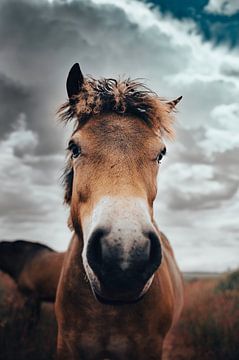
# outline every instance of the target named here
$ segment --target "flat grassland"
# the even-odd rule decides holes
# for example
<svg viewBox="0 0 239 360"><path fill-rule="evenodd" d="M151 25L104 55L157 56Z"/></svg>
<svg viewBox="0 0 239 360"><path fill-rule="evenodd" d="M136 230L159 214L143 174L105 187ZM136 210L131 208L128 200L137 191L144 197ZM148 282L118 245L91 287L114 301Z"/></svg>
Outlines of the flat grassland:
<svg viewBox="0 0 239 360"><path fill-rule="evenodd" d="M192 273L185 274L185 304L181 318L176 328L171 331L165 343L164 360L234 360L239 359L239 270L233 272L221 275L216 273L212 274L208 273Z"/></svg>
<svg viewBox="0 0 239 360"><path fill-rule="evenodd" d="M239 271L223 274L223 275L207 273L185 273L185 305L181 319L177 327L170 332L165 342L163 360L239 360ZM34 300L22 296L9 276L0 272L0 360L49 360L54 359L54 351L56 343L56 335L57 329L53 304L47 303L37 304Z"/></svg>

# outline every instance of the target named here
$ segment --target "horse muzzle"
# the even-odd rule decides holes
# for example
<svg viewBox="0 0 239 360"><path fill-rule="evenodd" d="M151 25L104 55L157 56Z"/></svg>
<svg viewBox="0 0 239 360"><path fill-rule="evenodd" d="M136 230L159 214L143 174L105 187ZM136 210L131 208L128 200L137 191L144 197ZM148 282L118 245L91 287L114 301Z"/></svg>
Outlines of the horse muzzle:
<svg viewBox="0 0 239 360"><path fill-rule="evenodd" d="M155 272L161 264L162 256L160 240L156 232L151 229L148 231L143 231L138 238L124 239L117 241L114 236L114 232L103 228L98 228L93 231L88 242L87 251L86 255L88 264L97 280L92 282L89 275L89 280L91 281L92 287L97 299L105 303L128 303L138 301L147 291L151 284ZM135 237L135 231L131 234ZM126 242L128 246L124 246Z"/></svg>

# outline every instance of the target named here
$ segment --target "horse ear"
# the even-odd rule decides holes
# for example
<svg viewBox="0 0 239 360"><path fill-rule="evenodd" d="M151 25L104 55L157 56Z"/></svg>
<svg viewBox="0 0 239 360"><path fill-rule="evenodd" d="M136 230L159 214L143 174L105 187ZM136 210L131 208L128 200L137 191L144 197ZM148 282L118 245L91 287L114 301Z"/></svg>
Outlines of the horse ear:
<svg viewBox="0 0 239 360"><path fill-rule="evenodd" d="M182 96L179 97L173 100L166 103L170 111L170 112L175 109L175 108L180 101L181 101L182 97Z"/></svg>
<svg viewBox="0 0 239 360"><path fill-rule="evenodd" d="M67 93L70 100L73 96L79 95L78 94L82 87L84 81L84 77L83 76L80 68L79 63L75 63L70 70L67 79L66 85Z"/></svg>

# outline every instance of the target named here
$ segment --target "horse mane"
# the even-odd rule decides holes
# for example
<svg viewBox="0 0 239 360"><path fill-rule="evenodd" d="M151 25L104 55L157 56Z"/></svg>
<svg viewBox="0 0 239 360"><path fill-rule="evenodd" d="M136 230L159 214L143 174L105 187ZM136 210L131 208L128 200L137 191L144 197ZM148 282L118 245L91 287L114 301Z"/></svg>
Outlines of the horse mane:
<svg viewBox="0 0 239 360"><path fill-rule="evenodd" d="M142 83L136 80L126 79L125 80L108 78L102 78L98 80L88 76L84 81L78 95L74 96L62 105L57 112L61 121L67 123L68 121L75 120L75 124L77 128L81 127L88 121L91 116L112 112L122 115L134 115L143 121L158 134L170 138L174 138L174 131L172 125L174 117L170 114L171 110L164 99L160 98L156 93L151 90Z"/></svg>

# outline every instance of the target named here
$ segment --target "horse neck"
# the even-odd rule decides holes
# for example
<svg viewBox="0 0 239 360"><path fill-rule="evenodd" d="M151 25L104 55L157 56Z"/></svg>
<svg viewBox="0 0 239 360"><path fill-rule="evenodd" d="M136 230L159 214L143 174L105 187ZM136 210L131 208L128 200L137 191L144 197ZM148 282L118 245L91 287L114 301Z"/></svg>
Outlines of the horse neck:
<svg viewBox="0 0 239 360"><path fill-rule="evenodd" d="M3 250L0 245L0 270L10 275L13 279L17 280L17 279L21 272L23 266L22 265L22 264L16 256L14 256L14 253L12 254L8 252L11 251L11 247L10 249Z"/></svg>
<svg viewBox="0 0 239 360"><path fill-rule="evenodd" d="M82 236L75 232L74 232L72 237L71 242L66 254L64 264L64 270L67 271L71 279L81 283L86 284L86 275L85 270L83 264L82 255L83 245L83 241ZM89 286L89 284L86 285Z"/></svg>

